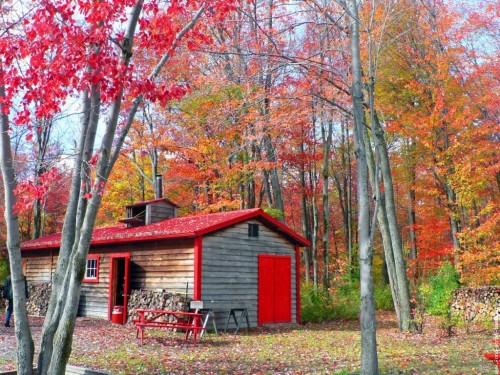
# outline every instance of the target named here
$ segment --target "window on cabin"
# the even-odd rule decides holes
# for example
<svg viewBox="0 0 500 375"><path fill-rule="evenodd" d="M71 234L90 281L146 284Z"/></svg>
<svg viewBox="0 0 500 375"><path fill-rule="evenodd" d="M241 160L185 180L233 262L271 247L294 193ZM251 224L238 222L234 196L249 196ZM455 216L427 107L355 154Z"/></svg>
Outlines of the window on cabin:
<svg viewBox="0 0 500 375"><path fill-rule="evenodd" d="M248 236L251 237L259 237L259 225L257 224L248 224Z"/></svg>
<svg viewBox="0 0 500 375"><path fill-rule="evenodd" d="M98 282L99 270L99 255L88 255L86 261L86 267L83 281L86 282Z"/></svg>

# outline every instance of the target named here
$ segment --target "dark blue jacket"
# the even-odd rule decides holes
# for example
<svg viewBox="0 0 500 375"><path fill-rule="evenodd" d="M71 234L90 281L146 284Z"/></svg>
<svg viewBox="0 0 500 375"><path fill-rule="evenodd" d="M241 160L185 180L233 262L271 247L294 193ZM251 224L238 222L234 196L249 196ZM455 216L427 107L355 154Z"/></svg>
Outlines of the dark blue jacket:
<svg viewBox="0 0 500 375"><path fill-rule="evenodd" d="M3 297L9 300L13 300L13 293L12 289L11 276L9 275L6 280L6 284L4 285L3 292ZM27 281L25 276L23 275L25 286L25 290L26 298L29 298Z"/></svg>

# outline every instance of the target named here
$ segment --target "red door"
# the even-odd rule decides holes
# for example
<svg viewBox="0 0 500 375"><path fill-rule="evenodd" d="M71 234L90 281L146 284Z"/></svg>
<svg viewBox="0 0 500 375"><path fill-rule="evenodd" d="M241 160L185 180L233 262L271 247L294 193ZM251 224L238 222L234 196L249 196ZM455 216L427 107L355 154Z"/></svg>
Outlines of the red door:
<svg viewBox="0 0 500 375"><path fill-rule="evenodd" d="M258 288L258 324L291 322L291 256L266 255L260 254L259 259Z"/></svg>
<svg viewBox="0 0 500 375"><path fill-rule="evenodd" d="M110 271L109 284L108 307L108 319L111 320L112 316L112 312L115 306L119 306L122 307L123 314L122 319L122 323L125 324L127 319L127 309L129 293L129 282L130 260L130 253L116 253L110 255Z"/></svg>

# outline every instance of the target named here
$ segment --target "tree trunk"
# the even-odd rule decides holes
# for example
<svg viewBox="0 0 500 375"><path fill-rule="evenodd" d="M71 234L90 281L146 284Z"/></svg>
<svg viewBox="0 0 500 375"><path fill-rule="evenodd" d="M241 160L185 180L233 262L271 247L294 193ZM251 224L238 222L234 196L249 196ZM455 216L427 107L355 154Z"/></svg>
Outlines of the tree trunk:
<svg viewBox="0 0 500 375"><path fill-rule="evenodd" d="M35 171L34 179L35 185L38 185L40 176L46 171L45 158L46 152L49 143L53 120L52 119L43 119L37 124L38 128L36 132L37 152L36 154ZM34 201L33 214L33 230L32 239L40 238L43 234L43 225L42 216L44 211L43 208L42 199L38 198Z"/></svg>
<svg viewBox="0 0 500 375"><path fill-rule="evenodd" d="M372 189L373 191L377 191L376 199L378 200L377 220L382 240L384 251L384 258L391 291L392 298L400 330L402 326L401 321L399 294L397 287L396 275L396 271L393 250L387 218L385 202L385 193L379 190L376 184L379 184L378 168L376 168L375 159L372 150L371 145L367 131L364 131L363 135L367 157L367 163Z"/></svg>
<svg viewBox="0 0 500 375"><path fill-rule="evenodd" d="M10 264L15 320L15 332L17 343L17 358L18 374L31 375L33 370L34 344L32 339L26 307L25 284L23 274L20 246L20 237L18 216L15 212L16 197L14 191L16 187L16 183L9 131L9 121L7 116L3 109L3 101L0 101L1 134L0 137L0 161L5 200L4 216L7 229L6 237ZM0 98L5 99L5 90L4 86L0 85Z"/></svg>
<svg viewBox="0 0 500 375"><path fill-rule="evenodd" d="M408 209L408 217L410 229L409 233L411 245L410 249L409 258L415 260L417 259L417 239L415 230L416 220L416 213L415 209L416 199L416 194L414 189L410 188L408 191L408 195L410 202ZM415 272L416 276L419 272Z"/></svg>
<svg viewBox="0 0 500 375"><path fill-rule="evenodd" d="M57 326L52 338L52 352L48 369L48 374L55 375L65 373L65 368L71 352L73 334L85 264L86 256L89 250L92 232L106 182L112 167L112 147L122 101L124 82L122 81L116 99L112 104L110 114L99 152L99 157L96 169L96 178L91 188L88 180L88 190L92 195L89 199L85 198L81 190L76 218L76 235L70 247L73 251L70 255L68 264L65 271L64 283L65 295L60 297L60 304ZM123 49L120 63L127 66L132 56L133 39L139 16L142 10L142 1L140 0L134 6L127 32L122 42ZM96 124L94 119L99 118L98 108L91 107L91 114L86 138L81 137L84 161L91 152L95 137ZM92 93L92 101L100 98L100 93L97 87Z"/></svg>
<svg viewBox="0 0 500 375"><path fill-rule="evenodd" d="M318 237L319 221L319 217L317 205L315 196L313 193L312 200L312 213L313 225L311 237L312 242L311 243L311 251L313 274L313 283L316 289L319 285L318 276Z"/></svg>
<svg viewBox="0 0 500 375"><path fill-rule="evenodd" d="M163 190L162 192L163 185L162 183L158 183L157 179L159 167L159 154L157 146L152 145L147 151L149 157L151 168L151 178L149 178L143 169L136 164L140 172L140 176L139 185L141 186L143 194L143 202L145 199L145 192L146 188L145 183L146 179L150 182L153 187L154 194L155 200L163 196ZM143 116L146 124L151 135L155 134L155 123L152 117L148 115L149 106L144 106L143 112Z"/></svg>
<svg viewBox="0 0 500 375"><path fill-rule="evenodd" d="M319 220L319 216L316 195L318 176L317 177L316 163L313 163L312 167L309 173L309 181L311 193L311 212L312 216L311 243L311 250L312 270L313 284L316 289L319 285L318 274L318 242ZM317 119L315 115L313 115L313 129L315 126ZM316 144L315 134L313 134L314 140L314 144ZM313 153L317 152L314 148ZM313 112L314 114L314 107Z"/></svg>
<svg viewBox="0 0 500 375"><path fill-rule="evenodd" d="M60 320L65 298L68 292L68 267L70 263L73 244L78 235L84 213L85 213L87 200L83 199L83 195L90 191L90 185L89 178L90 174L89 161L92 157L93 145L99 119L100 99L100 91L98 86L94 86L90 93L85 92L83 96L84 105L81 132L72 180L69 199L63 227L60 250L57 264L53 279L51 295L42 330L42 336L37 368L39 374L48 374L54 347L54 337Z"/></svg>
<svg viewBox="0 0 500 375"><path fill-rule="evenodd" d="M302 158L301 167L299 174L300 181L301 187L301 194L302 216L303 233L306 239L311 240L310 213L307 196L307 191L305 175L305 165L304 158ZM303 253L304 264L305 268L305 281L310 282L311 259L311 248L312 247L308 246ZM302 141L300 145L301 150L301 154L304 155L304 144Z"/></svg>
<svg viewBox="0 0 500 375"><path fill-rule="evenodd" d="M449 182L446 182L447 208L448 206L452 242L454 251L453 255L454 259L453 259L455 267L457 267L459 261L458 258L460 247L460 243L458 237L459 232L460 234L460 219L458 219L459 215L457 211L456 195L454 191Z"/></svg>
<svg viewBox="0 0 500 375"><path fill-rule="evenodd" d="M327 291L329 290L330 286L329 263L330 265L329 255L330 243L329 239L330 229L329 200L329 163L331 146L332 142L333 120L328 119L328 124L326 130L323 120L322 123L321 130L323 146L323 166L322 170L323 186L322 202L323 204L323 259L324 266L323 279L323 288Z"/></svg>
<svg viewBox="0 0 500 375"><path fill-rule="evenodd" d="M396 207L394 199L394 192L388 152L383 131L381 127L376 113L374 111L374 128L377 141L377 146L380 151L377 155L380 155L380 166L384 186L386 214L390 233L395 265L397 287L398 291L400 307L400 317L401 329L403 332L408 331L413 331L416 329L411 312L410 295L407 275L406 272L406 264L404 259L402 242L397 217Z"/></svg>
<svg viewBox="0 0 500 375"><path fill-rule="evenodd" d="M348 272L351 276L353 266L352 261L352 226L351 221L352 217L351 202L351 157L350 153L349 130L346 124L346 118L344 117L341 121L341 161L342 169L344 172L342 180L342 185L339 177L336 177L337 184L343 217L343 225L345 241L345 248L347 252L348 262Z"/></svg>
<svg viewBox="0 0 500 375"><path fill-rule="evenodd" d="M266 161L270 163L272 167L265 175L269 178L270 186L273 199L273 206L282 212L283 216L279 220L285 222L284 209L281 186L279 180L278 170L276 164L277 163L276 154L271 138L266 129L263 136L262 141L263 148L265 152ZM271 92L272 82L272 68L271 55L273 46L271 42L268 42L268 48L266 58L264 81L264 92L263 115L265 123L269 123L270 119ZM273 11L274 7L273 0L268 0L268 31L271 35L273 28Z"/></svg>
<svg viewBox="0 0 500 375"><path fill-rule="evenodd" d="M42 228L42 214L43 212L42 207L42 203L40 198L36 198L33 205L33 231L31 237L33 239L39 238L43 235ZM36 185L37 183L37 176L35 174L34 181Z"/></svg>
<svg viewBox="0 0 500 375"><path fill-rule="evenodd" d="M371 240L370 215L368 184L368 172L366 154L363 139L363 124L364 120L362 72L360 52L360 43L358 9L356 0L348 0L347 4L350 20L350 39L352 66L352 81L351 94L353 105L355 152L357 163L358 228L359 257L360 267L360 304L361 346L361 370L363 375L378 375L378 363L376 335L374 288L372 268L373 262L373 250Z"/></svg>
<svg viewBox="0 0 500 375"><path fill-rule="evenodd" d="M91 98L84 96L84 116L75 173L73 177L72 186L62 234L62 242L48 312L44 323L38 370L39 374L64 374L67 361L70 357L75 318L77 311L86 258L90 245L94 225L103 192L106 186L106 182L116 161L143 98L141 94L133 100L124 126L119 136L115 139L125 82L123 78L115 100L112 104L109 117L101 144L95 175L95 183L81 189L80 173L84 170L82 166L93 148L93 140L99 116L98 107L91 105L94 100L100 100L98 87L92 90ZM142 0L138 0L132 9L128 29L121 43L122 49L121 64L128 65L132 55L133 38L143 4ZM148 78L153 81L158 75L177 47L179 41L196 23L206 8L202 6L184 28L178 32L169 51L164 54ZM91 197L84 197L82 189L91 193Z"/></svg>
<svg viewBox="0 0 500 375"><path fill-rule="evenodd" d="M348 238L347 242L348 248L348 254L349 274L352 275L353 261L353 229L352 220L353 216L352 201L352 178L351 161L350 144L347 140L347 152L348 160L347 176L346 183L347 181L346 191L347 213L347 224ZM348 136L348 129L347 134Z"/></svg>
<svg viewBox="0 0 500 375"><path fill-rule="evenodd" d="M410 241L410 248L409 259L412 259L414 268L410 270L415 280L419 277L418 251L417 244L417 238L415 229L416 223L416 193L414 188L416 181L416 175L414 157L414 143L409 139L408 149L409 155L405 155L408 161L407 167L409 175L409 182L410 186L408 190L408 196L409 200L408 213L409 235Z"/></svg>

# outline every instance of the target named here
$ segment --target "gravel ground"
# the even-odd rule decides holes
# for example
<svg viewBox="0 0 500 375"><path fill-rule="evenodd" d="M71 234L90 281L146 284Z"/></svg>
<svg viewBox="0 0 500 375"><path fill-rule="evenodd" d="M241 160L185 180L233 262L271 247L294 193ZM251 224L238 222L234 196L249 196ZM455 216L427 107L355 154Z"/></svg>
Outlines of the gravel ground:
<svg viewBox="0 0 500 375"><path fill-rule="evenodd" d="M1 326L0 324L0 371L10 370L13 369L12 361L15 356L16 348L16 344L13 319L11 319L11 327L4 327L5 315L0 313ZM40 339L43 321L43 317L30 317L30 321L32 334L36 344L39 343Z"/></svg>

